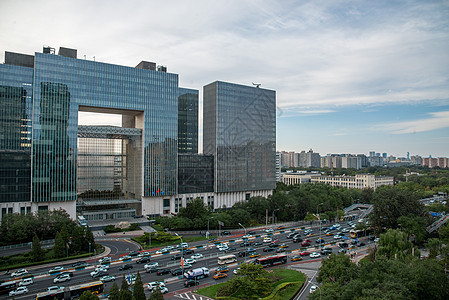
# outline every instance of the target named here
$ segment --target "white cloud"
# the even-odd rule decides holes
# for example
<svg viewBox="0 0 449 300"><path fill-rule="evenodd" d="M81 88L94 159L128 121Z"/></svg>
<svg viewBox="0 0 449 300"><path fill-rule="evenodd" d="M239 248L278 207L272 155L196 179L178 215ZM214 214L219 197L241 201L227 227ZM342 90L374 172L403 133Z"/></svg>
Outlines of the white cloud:
<svg viewBox="0 0 449 300"><path fill-rule="evenodd" d="M443 111L437 112L430 113L431 117L429 118L410 121L400 122L394 122L386 124L379 125L378 128L385 130L394 134L404 134L422 132L445 128L449 128L449 111Z"/></svg>

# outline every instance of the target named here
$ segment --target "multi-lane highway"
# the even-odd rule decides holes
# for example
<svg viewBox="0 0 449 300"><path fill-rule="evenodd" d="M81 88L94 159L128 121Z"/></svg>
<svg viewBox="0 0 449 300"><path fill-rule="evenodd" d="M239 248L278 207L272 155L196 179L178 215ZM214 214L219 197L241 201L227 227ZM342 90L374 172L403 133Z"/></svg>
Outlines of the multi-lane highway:
<svg viewBox="0 0 449 300"><path fill-rule="evenodd" d="M315 226L311 228L307 227L296 227L279 229L274 226L273 232L267 233L265 229L259 229L247 240L256 253L265 256L276 254L276 251L268 252L262 251L270 243L262 241L268 236L279 244L285 244L284 253L290 257L304 251L311 252L319 252L319 244L315 242L320 236L324 240L324 244L329 245L334 253L338 252L340 248L337 244L343 241L350 242L348 222L343 222L339 230L333 230L331 235L327 236L325 233L331 225L324 225L325 229ZM136 250L137 246L123 240L119 243L128 243L118 246L116 242L108 241L100 242L110 248L112 260L108 273L116 277L116 282L120 286L123 275L131 275L140 272L144 285L153 281L164 281L170 293L179 292L186 289L182 277L169 274L159 276L155 273L145 273L144 264L136 264L137 257L123 261L119 257L125 254L121 249L129 249L130 252ZM229 254L236 254L238 262L231 265L228 274L228 278L232 278L234 269L238 267L238 264L251 258L237 256L241 252L247 250L248 246L243 245L244 240L242 234L234 235L230 234L213 243L199 242L188 245L194 252L202 254L202 258L197 259L191 268L205 267L209 268L212 275L218 266L217 257ZM57 274L48 274L49 267L42 266L31 271L34 276L34 283L28 286L29 292L24 295L16 296L16 299L33 299L38 292L45 291L47 287L55 285L53 280ZM91 265L82 270L74 270L70 264L62 265L65 271L73 271L73 276L71 280L57 285L64 286L71 286L96 280L89 275L100 262L91 259L86 261ZM176 250L160 254L155 253L157 249L152 249L151 256L151 262L158 262L160 268L166 268L173 270L180 268L180 260L172 260L173 256L180 252ZM298 232L303 241L307 239L311 241L310 246L302 246L302 242L294 243L292 238L287 238L291 232ZM288 264L295 264L313 261L319 261L323 256L312 258L308 255L304 255L299 263L288 260ZM227 243L232 250L225 253L217 249L217 243ZM208 285L216 283L212 276L200 280L200 285ZM132 269L124 271L118 269L125 264L132 264ZM333 239L337 232L345 231L343 238ZM109 282L104 285L106 294L109 290L113 283ZM368 238L362 238L365 244L369 243ZM306 237L305 233L308 228L311 232ZM1 295L1 299L9 297L6 295ZM221 282L228 279L224 278L217 281ZM146 289L147 297L151 292ZM6 275L2 275L0 279L5 279ZM355 248L348 251L359 251ZM190 258L191 254L188 254L185 258Z"/></svg>

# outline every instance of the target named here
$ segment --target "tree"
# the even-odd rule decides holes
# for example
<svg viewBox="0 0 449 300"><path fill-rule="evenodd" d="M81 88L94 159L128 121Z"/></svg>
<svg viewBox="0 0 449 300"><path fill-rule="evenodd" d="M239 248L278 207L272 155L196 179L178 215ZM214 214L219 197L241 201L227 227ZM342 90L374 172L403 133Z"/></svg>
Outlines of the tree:
<svg viewBox="0 0 449 300"><path fill-rule="evenodd" d="M439 254L443 245L442 241L440 239L436 238L430 238L426 244L426 248L430 249L429 250L429 257L434 258Z"/></svg>
<svg viewBox="0 0 449 300"><path fill-rule="evenodd" d="M82 251L85 237L85 232L84 227L78 226L76 227L75 227L72 233L72 237L71 241L70 250L71 253L76 254Z"/></svg>
<svg viewBox="0 0 449 300"><path fill-rule="evenodd" d="M132 299L132 295L130 289L129 291L129 286L125 278L125 275L123 275L122 283L119 294L118 299L119 300L130 300Z"/></svg>
<svg viewBox="0 0 449 300"><path fill-rule="evenodd" d="M379 245L377 255L382 255L390 259L400 259L412 253L413 244L409 241L406 233L399 230L390 229L385 233L380 235Z"/></svg>
<svg viewBox="0 0 449 300"><path fill-rule="evenodd" d="M337 255L333 254L329 255L328 259L322 261L322 264L319 270L318 282L326 283L327 282L334 283L338 283L342 285L346 284L356 277L357 273L357 266L350 260L349 256L340 253Z"/></svg>
<svg viewBox="0 0 449 300"><path fill-rule="evenodd" d="M54 256L57 258L65 257L66 255L66 245L64 241L59 232L57 232L55 238L55 240L53 248Z"/></svg>
<svg viewBox="0 0 449 300"><path fill-rule="evenodd" d="M36 234L35 234L33 238L32 245L32 249L30 254L33 262L34 261L35 262L40 261L44 259L44 252L42 248L41 247L40 241Z"/></svg>
<svg viewBox="0 0 449 300"><path fill-rule="evenodd" d="M192 201L188 203L187 204L185 208L181 207L179 211L178 216L188 218L192 220L197 218L201 218L210 214L209 209L204 205L204 201L199 198L197 198Z"/></svg>
<svg viewBox="0 0 449 300"><path fill-rule="evenodd" d="M117 300L119 299L119 295L120 291L116 282L114 282L110 290L109 291L109 300Z"/></svg>
<svg viewBox="0 0 449 300"><path fill-rule="evenodd" d="M419 244L425 239L426 235L426 231L425 220L420 216L409 215L407 216L402 216L398 218L398 224L404 231L407 235L407 239L410 240L412 236L415 243Z"/></svg>
<svg viewBox="0 0 449 300"><path fill-rule="evenodd" d="M141 278L139 271L137 274L136 280L134 284L133 297L134 299L132 300L146 300L143 284Z"/></svg>
<svg viewBox="0 0 449 300"><path fill-rule="evenodd" d="M445 225L440 227L439 231L439 235L440 239L446 243L446 244L449 243L449 225L447 224Z"/></svg>
<svg viewBox="0 0 449 300"><path fill-rule="evenodd" d="M98 300L99 298L98 296L93 294L89 291L84 291L81 295L79 299L80 300Z"/></svg>
<svg viewBox="0 0 449 300"><path fill-rule="evenodd" d="M265 296L269 294L271 290L271 282L270 275L261 265L249 264L244 263L240 265L240 269L237 275L232 279L228 281L227 291L235 291L240 294L245 298L249 298L255 295L261 297Z"/></svg>

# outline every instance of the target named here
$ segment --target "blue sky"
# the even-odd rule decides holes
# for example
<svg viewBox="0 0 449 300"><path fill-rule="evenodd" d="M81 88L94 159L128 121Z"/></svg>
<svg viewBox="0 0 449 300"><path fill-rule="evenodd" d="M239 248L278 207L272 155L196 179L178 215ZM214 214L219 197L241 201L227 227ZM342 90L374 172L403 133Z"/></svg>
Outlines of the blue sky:
<svg viewBox="0 0 449 300"><path fill-rule="evenodd" d="M201 98L203 85L219 80L249 85L253 82L262 83L262 87L276 90L278 111L277 128L277 149L289 151L313 150L321 153L352 153L385 152L397 156L416 155L449 156L449 1L318 1L194 1L113 1L63 1L41 0L27 1L1 0L0 5L0 62L5 50L32 54L47 45L57 48L63 46L78 49L78 57L121 65L134 66L143 59L167 66L169 72L180 74L180 86L199 89Z"/></svg>

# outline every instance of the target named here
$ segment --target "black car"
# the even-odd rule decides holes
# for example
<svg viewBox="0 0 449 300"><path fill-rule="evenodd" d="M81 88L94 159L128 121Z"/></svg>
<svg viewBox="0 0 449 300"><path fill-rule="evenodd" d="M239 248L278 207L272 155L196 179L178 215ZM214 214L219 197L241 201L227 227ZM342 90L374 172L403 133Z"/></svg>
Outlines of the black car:
<svg viewBox="0 0 449 300"><path fill-rule="evenodd" d="M224 231L220 234L223 235L229 235L232 233L229 231Z"/></svg>
<svg viewBox="0 0 449 300"><path fill-rule="evenodd" d="M193 254L194 254L194 250L190 249L186 249L182 251L184 254L184 255Z"/></svg>
<svg viewBox="0 0 449 300"><path fill-rule="evenodd" d="M303 241L302 238L298 237L294 237L293 240L294 243L302 242Z"/></svg>
<svg viewBox="0 0 449 300"><path fill-rule="evenodd" d="M80 261L78 262L77 262L73 264L72 263L72 267L76 268L83 267L89 266L88 265L88 263L84 261Z"/></svg>
<svg viewBox="0 0 449 300"><path fill-rule="evenodd" d="M127 270L129 269L133 269L133 266L130 264L126 264L124 265L119 267L119 271Z"/></svg>
<svg viewBox="0 0 449 300"><path fill-rule="evenodd" d="M128 256L134 257L139 255L140 253L138 251L134 251L130 253L129 252Z"/></svg>
<svg viewBox="0 0 449 300"><path fill-rule="evenodd" d="M279 248L277 249L276 250L277 253L282 253L286 251L285 248Z"/></svg>
<svg viewBox="0 0 449 300"><path fill-rule="evenodd" d="M248 234L253 235L257 234L256 233L255 231L249 231Z"/></svg>
<svg viewBox="0 0 449 300"><path fill-rule="evenodd" d="M174 270L170 273L174 276L179 276L183 274L183 270L181 269L176 269Z"/></svg>
<svg viewBox="0 0 449 300"><path fill-rule="evenodd" d="M267 247L262 250L265 252L270 252L275 250L276 248L271 247Z"/></svg>
<svg viewBox="0 0 449 300"><path fill-rule="evenodd" d="M176 254L170 258L172 259L170 260L179 260L184 256L181 254Z"/></svg>
<svg viewBox="0 0 449 300"><path fill-rule="evenodd" d="M198 281L189 279L190 280L185 281L184 284L185 287L189 287L198 285L199 283Z"/></svg>
<svg viewBox="0 0 449 300"><path fill-rule="evenodd" d="M289 239L294 237L297 233L295 232L293 232L287 235L288 240Z"/></svg>
<svg viewBox="0 0 449 300"><path fill-rule="evenodd" d="M236 251L236 248L232 247L229 247L225 250L224 251L225 253L229 252Z"/></svg>
<svg viewBox="0 0 449 300"><path fill-rule="evenodd" d="M146 263L150 262L150 258L148 257L142 257L136 260L136 262L137 264Z"/></svg>
<svg viewBox="0 0 449 300"><path fill-rule="evenodd" d="M357 245L359 247L365 246L365 243L363 242L358 242Z"/></svg>
<svg viewBox="0 0 449 300"><path fill-rule="evenodd" d="M151 273L158 272L159 268L155 266L147 269L146 270L147 273Z"/></svg>
<svg viewBox="0 0 449 300"><path fill-rule="evenodd" d="M339 242L339 247L343 248L347 248L348 246L349 245L345 242L341 242L340 244Z"/></svg>
<svg viewBox="0 0 449 300"><path fill-rule="evenodd" d="M171 270L169 269L160 269L157 271L157 275L161 276L159 275L171 274Z"/></svg>
<svg viewBox="0 0 449 300"><path fill-rule="evenodd" d="M239 245L241 246L239 247L247 247L251 245L250 242L246 241L245 241Z"/></svg>
<svg viewBox="0 0 449 300"><path fill-rule="evenodd" d="M322 248L320 252L321 252L321 255L326 255L332 253L332 248L328 247L323 247L325 248Z"/></svg>

